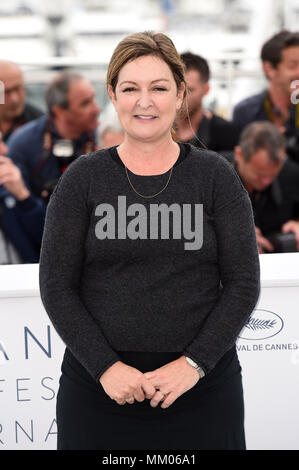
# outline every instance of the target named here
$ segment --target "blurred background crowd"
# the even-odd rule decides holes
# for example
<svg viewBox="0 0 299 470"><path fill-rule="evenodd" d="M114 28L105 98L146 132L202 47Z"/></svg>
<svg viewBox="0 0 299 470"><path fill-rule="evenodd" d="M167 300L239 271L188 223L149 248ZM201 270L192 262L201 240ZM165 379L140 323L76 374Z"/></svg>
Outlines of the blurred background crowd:
<svg viewBox="0 0 299 470"><path fill-rule="evenodd" d="M258 2L247 0L112 0L64 0L45 2L34 0L1 0L0 9L0 264L38 263L46 209L51 194L64 170L79 155L120 144L123 137L121 125L109 101L105 85L106 69L112 53L119 40L131 32L150 30L162 31L171 37L185 65L188 90L187 107L177 117L175 125L178 140L215 151L228 160L239 175L251 199L255 220L257 241L260 253L299 251L299 2L294 0L265 0Z"/></svg>

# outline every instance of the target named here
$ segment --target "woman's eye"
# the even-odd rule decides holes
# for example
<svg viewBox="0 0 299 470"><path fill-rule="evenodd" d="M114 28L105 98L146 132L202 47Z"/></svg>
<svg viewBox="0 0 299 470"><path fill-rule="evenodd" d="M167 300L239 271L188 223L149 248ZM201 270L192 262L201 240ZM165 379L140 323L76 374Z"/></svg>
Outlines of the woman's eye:
<svg viewBox="0 0 299 470"><path fill-rule="evenodd" d="M133 92L137 90L137 88L133 87L128 87L122 90L123 93L129 92ZM160 91L158 92L165 91L166 91L166 88L164 87L156 87L152 89L155 91Z"/></svg>
<svg viewBox="0 0 299 470"><path fill-rule="evenodd" d="M131 92L136 90L136 89L132 87L128 87L124 89L123 88L122 92Z"/></svg>

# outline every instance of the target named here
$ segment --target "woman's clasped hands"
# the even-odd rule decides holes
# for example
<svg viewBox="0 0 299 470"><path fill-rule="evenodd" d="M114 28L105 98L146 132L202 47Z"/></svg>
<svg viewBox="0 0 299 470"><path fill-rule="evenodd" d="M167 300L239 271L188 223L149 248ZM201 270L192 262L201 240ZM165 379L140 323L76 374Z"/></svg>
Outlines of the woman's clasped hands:
<svg viewBox="0 0 299 470"><path fill-rule="evenodd" d="M199 378L198 372L186 362L185 355L153 371L143 373L133 367L129 366L119 360L111 366L104 372L100 378L100 382L106 394L120 405L127 403L132 404L135 400L141 403L145 399L151 399L150 403L152 407L156 407L161 401L161 408L168 408L177 398L190 389L198 382Z"/></svg>

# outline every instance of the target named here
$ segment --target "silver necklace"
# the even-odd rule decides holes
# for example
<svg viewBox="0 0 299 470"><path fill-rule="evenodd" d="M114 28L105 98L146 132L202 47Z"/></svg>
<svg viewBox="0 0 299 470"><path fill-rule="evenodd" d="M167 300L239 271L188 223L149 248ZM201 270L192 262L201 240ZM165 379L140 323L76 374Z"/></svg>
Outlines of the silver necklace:
<svg viewBox="0 0 299 470"><path fill-rule="evenodd" d="M171 167L168 179L164 187L159 191L153 195L143 195L136 190L133 185L129 177L128 170L126 166L125 167L126 174L130 185L135 192L136 193L140 196L144 198L152 198L158 195L164 191L167 187L171 178L173 170L173 166Z"/></svg>

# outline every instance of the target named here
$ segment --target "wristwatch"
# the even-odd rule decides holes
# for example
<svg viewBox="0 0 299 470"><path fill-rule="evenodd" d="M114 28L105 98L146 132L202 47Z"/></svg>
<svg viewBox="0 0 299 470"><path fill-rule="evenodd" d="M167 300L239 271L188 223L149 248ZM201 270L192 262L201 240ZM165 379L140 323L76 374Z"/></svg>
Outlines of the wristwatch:
<svg viewBox="0 0 299 470"><path fill-rule="evenodd" d="M200 378L202 378L206 375L202 367L201 367L194 361L189 357L185 355L187 363L196 369L199 374Z"/></svg>

